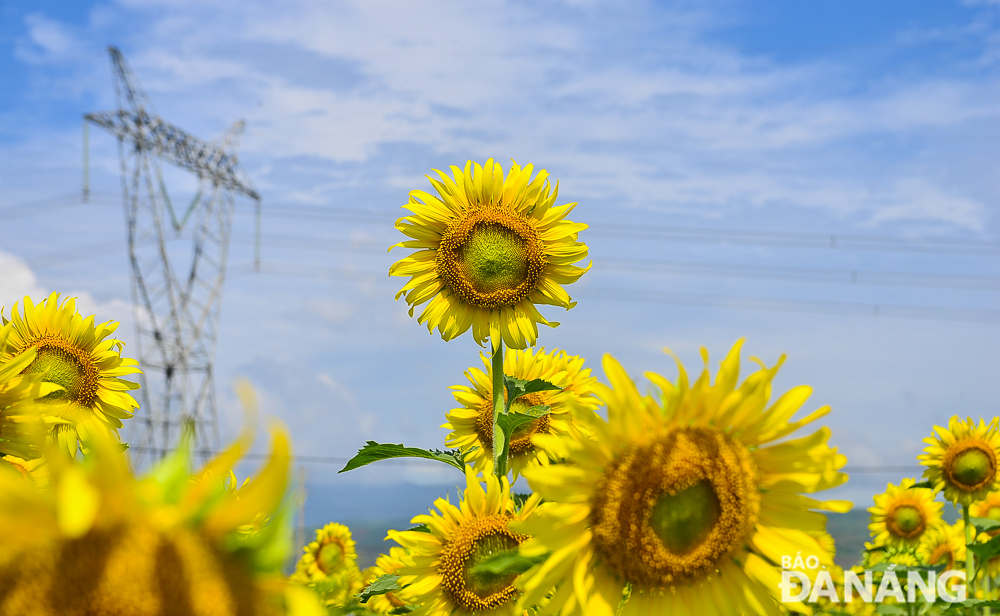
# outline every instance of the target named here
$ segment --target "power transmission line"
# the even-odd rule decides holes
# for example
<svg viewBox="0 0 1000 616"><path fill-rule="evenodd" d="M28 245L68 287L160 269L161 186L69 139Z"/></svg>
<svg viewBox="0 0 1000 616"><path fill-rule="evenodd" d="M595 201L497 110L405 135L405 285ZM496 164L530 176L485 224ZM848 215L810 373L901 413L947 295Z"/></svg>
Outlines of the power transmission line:
<svg viewBox="0 0 1000 616"><path fill-rule="evenodd" d="M844 316L867 316L903 319L1000 324L1000 310L895 304L818 300L803 300L712 294L670 292L594 287L579 287L571 290L573 296L587 299L673 305L682 305L784 312L839 315ZM365 281L398 286L400 281L388 277L386 272L310 265L262 262L258 273L288 277L310 277L349 281ZM256 271L251 265L233 269L231 276L249 275Z"/></svg>

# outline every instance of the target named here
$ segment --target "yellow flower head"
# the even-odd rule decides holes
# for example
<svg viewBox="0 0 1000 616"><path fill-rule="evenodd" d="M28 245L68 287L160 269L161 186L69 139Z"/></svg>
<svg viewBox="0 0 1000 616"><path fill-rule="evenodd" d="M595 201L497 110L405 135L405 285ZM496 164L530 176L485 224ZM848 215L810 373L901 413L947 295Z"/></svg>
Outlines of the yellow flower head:
<svg viewBox="0 0 1000 616"><path fill-rule="evenodd" d="M597 379L590 375L590 368L584 368L584 359L559 350L549 353L543 348L536 351L530 349L505 351L504 374L524 380L544 379L564 389L560 391L544 391L525 395L516 400L511 410L520 410L539 405L550 406L548 415L523 425L514 431L509 449L512 471L515 480L526 465L536 462L540 457L548 461L547 455L532 444L531 437L535 434L552 434L575 438L585 429L578 418L580 414L593 414L599 403L593 392ZM445 439L446 446L455 447L467 452L477 446L465 458L477 472L493 473L492 447L493 439L492 411L493 399L493 378L490 358L482 355L485 371L473 367L465 373L472 386L453 386L454 398L464 406L447 413L448 422L441 427L453 430Z"/></svg>
<svg viewBox="0 0 1000 616"><path fill-rule="evenodd" d="M413 612L413 616L465 616L473 614L495 616L520 616L521 612L515 609L515 601L519 593L512 583L517 575L494 575L471 571L475 566L497 552L517 549L528 537L508 528L511 522L530 519L539 501L537 494L530 496L520 509L515 506L506 476L500 481L493 475L485 476L486 490L468 465L466 471L466 488L458 507L442 498L435 501L438 512L417 516L411 521L416 524L425 524L430 532L410 531L390 531L387 535L410 553L409 559L397 572L400 576L398 583L405 588L395 593L397 599L407 604L423 604Z"/></svg>
<svg viewBox="0 0 1000 616"><path fill-rule="evenodd" d="M661 400L643 395L615 359L605 355L604 368L611 387L599 385L598 393L607 405L608 422L593 422L593 438L572 441L541 434L532 438L537 445L565 457L567 463L523 470L530 486L547 502L532 519L513 528L532 536L521 552L552 552L546 562L527 572L518 583L526 592L518 605L523 609L538 603L555 589L549 606L563 615L609 616L614 614L626 587L632 590L622 614L689 614L693 605L701 616L730 616L734 614L778 614L780 563L799 554L832 568L832 558L807 531L824 530L826 517L815 510L847 511L849 502L818 501L804 495L842 484L848 478L838 471L847 460L827 444L831 432L824 426L806 437L785 438L830 411L826 406L796 421L790 421L812 391L807 386L796 387L769 405L771 384L779 366L761 368L738 386L740 340L723 362L713 385L707 367L692 385L681 363L676 384L653 372L645 375L663 391ZM807 610L803 605L789 605L790 609Z"/></svg>
<svg viewBox="0 0 1000 616"><path fill-rule="evenodd" d="M392 546L388 555L382 554L378 556L375 566L366 570L365 583L369 583L383 575L397 574L401 568L412 562L408 555L407 551L400 547ZM382 616L388 615L393 611L407 605L404 601L400 600L392 590L384 594L372 596L365 605L366 609L370 612Z"/></svg>
<svg viewBox="0 0 1000 616"><path fill-rule="evenodd" d="M346 571L356 566L356 543L352 538L350 530L347 526L336 523L330 523L321 528L316 530L316 540L303 547L304 553L297 564L294 577L303 581L314 581Z"/></svg>
<svg viewBox="0 0 1000 616"><path fill-rule="evenodd" d="M986 497L989 492L1000 490L1000 481L998 477L998 458L1000 454L1000 436L997 417L987 425L981 418L977 426L970 417L964 422L954 415L949 421L948 428L934 426L937 434L923 440L929 445L918 458L927 468L923 474L935 487L935 491L943 491L945 498L954 503L967 506Z"/></svg>
<svg viewBox="0 0 1000 616"><path fill-rule="evenodd" d="M942 503L934 501L934 491L928 488L914 488L915 479L906 478L901 481L899 487L888 483L886 492L874 497L875 506L868 509L872 516L869 529L877 545L895 545L903 543L915 545L928 530L941 522Z"/></svg>
<svg viewBox="0 0 1000 616"><path fill-rule="evenodd" d="M954 525L942 524L929 529L921 539L917 551L917 555L924 565L945 565L947 570L957 570L962 568L966 557L966 549L965 526L963 520L958 520Z"/></svg>
<svg viewBox="0 0 1000 616"><path fill-rule="evenodd" d="M118 323L111 321L95 326L93 315L84 319L76 310L74 298L67 299L60 306L58 293L54 293L36 306L28 296L23 299L23 314L15 302L9 322L0 309L0 365L34 350L36 357L24 370L23 374L40 374L42 381L57 385L59 389L38 399L50 409L47 413L61 420L55 429L55 436L70 453L75 453L78 441L93 431L110 433L117 439L122 420L131 417L137 404L128 391L137 388L137 384L118 377L140 372L135 360L121 357L122 341L107 338L116 330Z"/></svg>
<svg viewBox="0 0 1000 616"><path fill-rule="evenodd" d="M396 297L404 296L411 309L429 301L417 322L426 323L430 332L437 328L444 340L451 340L472 328L474 338L480 345L489 337L495 350L502 340L510 347L519 349L535 345L538 323L556 327L539 313L535 304L557 305L569 309L575 305L561 285L573 283L589 269L572 265L587 256L587 246L576 241L578 233L588 225L563 220L577 204L554 207L559 187L551 188L544 169L532 180L532 165L522 168L514 162L505 179L501 165L489 159L484 166L468 161L464 170L452 166L452 177L438 170L439 179L427 176L438 195L419 190L411 191L407 207L414 213L397 221L396 228L412 239L394 245L418 250L390 267L389 275L411 277Z"/></svg>
<svg viewBox="0 0 1000 616"><path fill-rule="evenodd" d="M141 480L132 476L127 458L106 436L93 436L86 459L79 464L64 456L46 456L51 473L49 488L37 488L15 472L0 467L0 613L42 616L72 616L126 614L164 615L180 613L200 616L318 614L319 604L309 591L287 583L279 571L290 548L287 524L276 523L248 538L237 529L262 511L284 517L288 509L282 507L290 462L289 440L283 429L274 428L272 455L262 470L235 498L225 487L225 471L237 461L252 440L247 434L193 477L189 471L188 439Z"/></svg>
<svg viewBox="0 0 1000 616"><path fill-rule="evenodd" d="M993 520L1000 521L1000 491L995 491L989 493L981 500L971 504L969 509L971 517L985 518ZM999 531L994 531L989 534L995 534Z"/></svg>

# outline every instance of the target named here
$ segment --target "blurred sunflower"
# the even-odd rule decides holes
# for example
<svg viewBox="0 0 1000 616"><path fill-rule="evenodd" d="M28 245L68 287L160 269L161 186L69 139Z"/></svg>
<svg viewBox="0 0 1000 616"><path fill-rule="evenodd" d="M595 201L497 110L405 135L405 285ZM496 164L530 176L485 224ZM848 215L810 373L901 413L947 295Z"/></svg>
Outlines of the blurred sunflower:
<svg viewBox="0 0 1000 616"><path fill-rule="evenodd" d="M283 429L274 428L272 454L261 472L242 489L239 500L226 490L223 479L229 467L238 460L251 439L242 438L193 477L189 470L189 438L145 477L137 480L130 472L128 461L106 434L95 433L87 443L89 454L82 464L61 456L46 456L52 474L50 489L38 489L12 471L0 470L0 596L0 613L42 616L109 616L113 614L235 616L291 614L309 616L323 615L317 599L307 590L287 582L279 570L290 548L289 524L278 521L248 537L237 529L263 511L287 519L283 503L290 461L289 441Z"/></svg>
<svg viewBox="0 0 1000 616"><path fill-rule="evenodd" d="M831 432L825 427L799 439L781 440L830 411L826 406L796 421L789 421L812 391L807 386L793 388L768 407L772 380L781 364L752 373L737 389L740 340L722 363L714 386L707 368L692 385L681 363L676 385L657 374L645 374L663 392L661 401L642 395L616 360L605 355L604 368L612 387L597 386L608 410L608 422L593 422L594 438L571 441L541 434L532 438L536 445L566 458L565 464L526 468L523 472L533 490L546 501L533 518L512 528L532 536L520 550L526 557L551 553L545 562L521 576L520 610L538 603L556 588L546 613L598 615L695 614L706 616L781 614L776 598L782 574L775 564L796 553L815 554L822 566L833 567L832 559L807 532L825 529L826 517L815 510L846 511L851 504L841 501L818 501L803 495L840 485L848 478L838 471L847 460L827 444ZM617 613L625 588L632 593ZM808 611L808 607L797 603L788 609Z"/></svg>
<svg viewBox="0 0 1000 616"><path fill-rule="evenodd" d="M316 540L303 547L304 554L300 558L290 579L314 590L322 599L325 605L339 607L347 604L354 595L363 589L363 577L357 565L356 544L348 527L337 523L330 523L316 530Z"/></svg>
<svg viewBox="0 0 1000 616"><path fill-rule="evenodd" d="M1000 521L1000 491L995 491L987 494L985 498L970 505L970 514L972 517L985 518L993 520ZM1000 533L1000 529L996 531L991 531L990 534L993 535Z"/></svg>
<svg viewBox="0 0 1000 616"><path fill-rule="evenodd" d="M366 570L365 583L369 583L383 575L397 574L401 568L410 561L406 550L400 547L392 546L388 555L384 554L379 555L374 566ZM407 605L404 601L400 600L392 590L384 594L372 596L364 606L369 612L383 616L387 615L394 611Z"/></svg>
<svg viewBox="0 0 1000 616"><path fill-rule="evenodd" d="M948 428L935 426L936 435L923 440L929 445L918 458L927 468L923 474L935 487L935 491L943 491L946 499L954 503L967 506L976 501L984 499L989 492L1000 489L998 478L998 457L1000 453L1000 436L996 417L988 425L981 418L977 426L970 417L964 422L954 415L949 421Z"/></svg>
<svg viewBox="0 0 1000 616"><path fill-rule="evenodd" d="M399 586L406 586L395 594L397 599L407 604L423 604L412 612L413 616L511 616L522 613L514 607L518 592L513 583L516 574L495 574L472 572L473 568L497 552L515 550L528 537L509 529L509 523L530 519L540 499L537 495L530 496L520 509L516 508L506 475L499 482L494 475L485 475L486 491L471 468L466 466L466 488L458 508L443 498L436 500L435 505L439 511L413 518L413 524L425 524L430 532L410 531L389 531L388 537L410 552L410 560L397 570Z"/></svg>
<svg viewBox="0 0 1000 616"><path fill-rule="evenodd" d="M531 437L535 434L554 434L566 437L579 437L582 426L577 416L581 414L593 414L600 403L593 393L597 378L590 376L590 368L584 368L584 359L559 350L549 353L543 348L536 350L506 350L504 361L504 374L524 380L544 379L564 389L557 391L543 391L525 395L515 400L511 410L522 410L539 405L548 405L550 409L547 415L523 425L514 431L509 448L510 465L515 481L525 466L547 455L532 444ZM474 465L474 470L488 474L493 472L493 378L490 357L481 355L486 371L472 367L465 373L472 386L452 386L454 398L464 406L453 410L446 415L448 422L440 426L453 430L445 439L447 447L456 447L465 452L477 448L466 455L465 460Z"/></svg>
<svg viewBox="0 0 1000 616"><path fill-rule="evenodd" d="M0 331L0 362L7 362L35 348L36 357L24 370L24 374L41 374L43 381L59 385L60 389L44 396L37 401L50 405L50 413L70 422L55 427L56 440L71 453L75 453L79 441L86 438L89 431L103 430L117 437L123 419L130 418L137 403L128 392L139 385L118 377L140 372L136 360L120 357L123 342L108 338L119 325L114 320L95 326L93 315L84 319L76 310L74 298L66 299L60 306L58 293L53 293L36 306L28 296L23 299L23 315L15 302L9 322L0 309L0 318L4 326Z"/></svg>
<svg viewBox="0 0 1000 616"><path fill-rule="evenodd" d="M966 558L966 550L965 527L963 520L958 520L954 525L942 524L929 529L921 539L917 550L917 554L921 561L928 565L945 565L946 570L958 570L962 568Z"/></svg>
<svg viewBox="0 0 1000 616"><path fill-rule="evenodd" d="M868 509L872 516L869 528L876 545L917 544L922 536L932 527L942 523L941 516L943 504L934 500L934 491L928 488L914 488L915 480L910 478L904 478L898 487L888 483L886 492L874 497L875 506Z"/></svg>
<svg viewBox="0 0 1000 616"><path fill-rule="evenodd" d="M548 321L537 311L536 304L558 305L568 309L575 305L561 285L572 284L589 269L572 265L587 256L587 247L575 239L587 225L564 220L576 203L554 207L559 185L551 189L544 169L531 180L532 165L522 168L514 162L505 179L501 165L489 159L484 166L468 161L464 170L451 166L453 178L438 170L439 179L427 176L438 195L419 190L411 191L407 207L414 213L398 220L395 228L412 239L393 245L418 250L397 262L389 269L389 275L411 277L395 298L405 296L412 317L415 306L429 302L417 321L439 331L444 340L451 340L472 328L474 339L481 345L489 337L495 350L503 340L511 349L535 345L538 323L555 327L558 323Z"/></svg>

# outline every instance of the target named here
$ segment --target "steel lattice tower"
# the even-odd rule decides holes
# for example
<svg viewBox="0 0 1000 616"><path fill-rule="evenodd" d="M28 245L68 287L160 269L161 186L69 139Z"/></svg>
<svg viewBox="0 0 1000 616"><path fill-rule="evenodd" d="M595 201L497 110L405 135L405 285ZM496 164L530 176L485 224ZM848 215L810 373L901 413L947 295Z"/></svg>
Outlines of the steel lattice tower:
<svg viewBox="0 0 1000 616"><path fill-rule="evenodd" d="M195 429L195 448L202 456L218 447L218 426L213 377L213 366L235 197L239 193L253 200L259 213L260 199L239 164L235 151L245 123L236 121L217 143L206 143L161 119L118 49L111 47L110 52L118 110L85 115L85 119L118 137L118 142L139 359L141 370L140 407L131 437L136 466L147 452L159 458L176 445L182 425L191 422ZM159 167L162 159L198 176L199 190L185 212L174 211ZM191 265L178 268L177 238L192 241Z"/></svg>

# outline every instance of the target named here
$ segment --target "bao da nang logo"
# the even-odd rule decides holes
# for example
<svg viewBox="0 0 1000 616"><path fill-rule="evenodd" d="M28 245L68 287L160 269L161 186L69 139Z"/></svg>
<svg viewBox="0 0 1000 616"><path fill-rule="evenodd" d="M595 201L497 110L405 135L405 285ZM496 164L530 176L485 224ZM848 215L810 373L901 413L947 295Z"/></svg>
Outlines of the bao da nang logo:
<svg viewBox="0 0 1000 616"><path fill-rule="evenodd" d="M813 555L803 558L799 554L795 557L783 556L780 587L782 603L808 602L813 604L823 598L833 603L846 604L859 600L869 603L882 603L890 597L898 603L934 602L940 600L949 603L966 601L966 572L956 570L940 571L930 568L922 567L917 569L883 563L860 573L849 570L843 571L843 580L834 580L830 570L821 566L818 558Z"/></svg>

